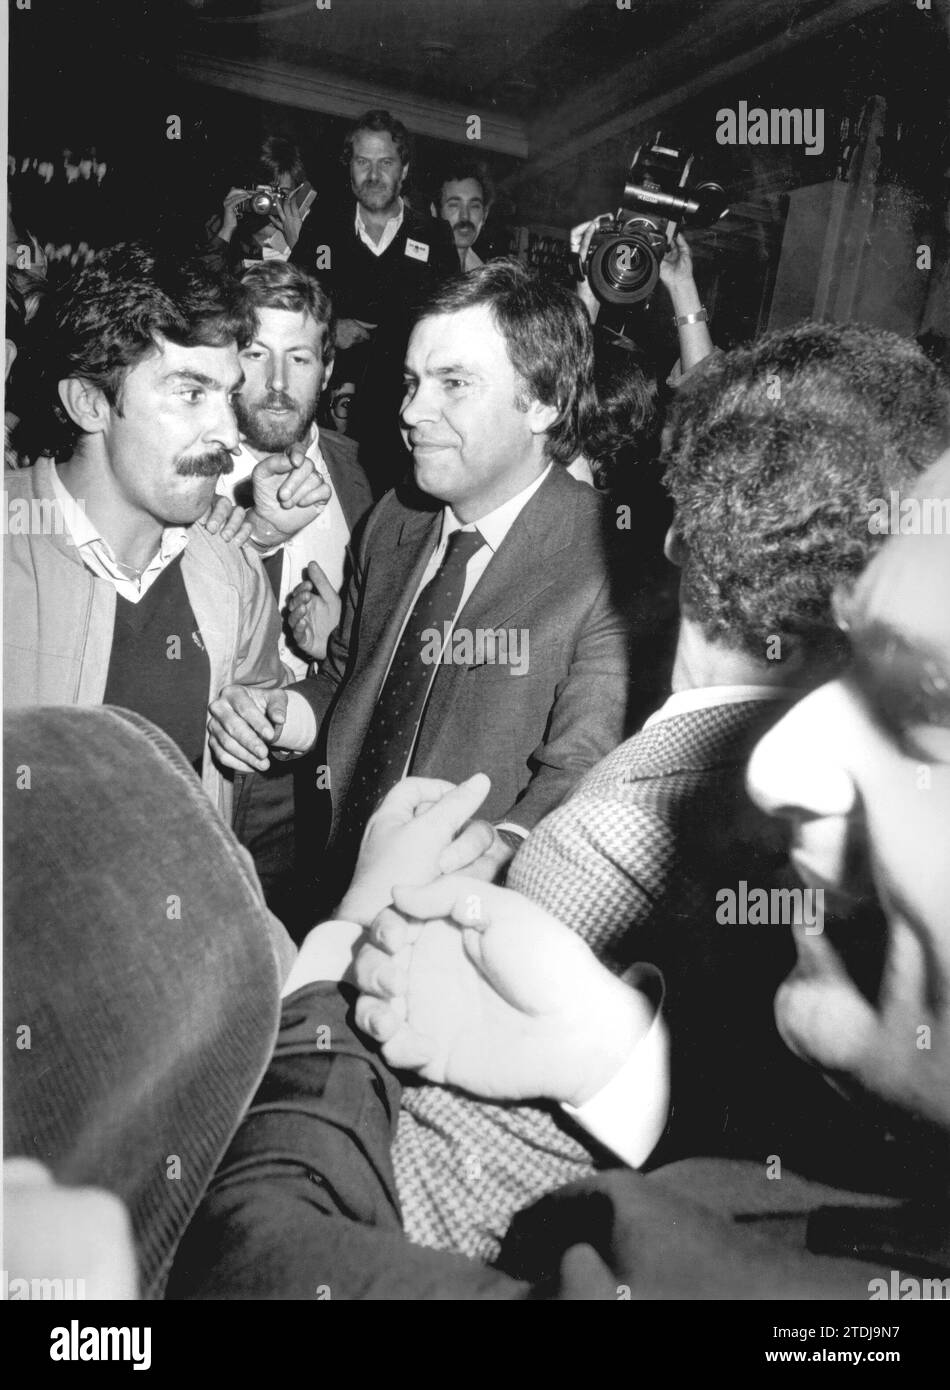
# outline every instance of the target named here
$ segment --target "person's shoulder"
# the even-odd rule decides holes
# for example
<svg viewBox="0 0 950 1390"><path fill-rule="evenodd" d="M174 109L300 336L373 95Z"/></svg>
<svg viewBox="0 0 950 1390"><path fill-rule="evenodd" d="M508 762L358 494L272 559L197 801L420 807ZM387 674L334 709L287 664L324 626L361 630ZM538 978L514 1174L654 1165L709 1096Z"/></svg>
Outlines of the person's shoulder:
<svg viewBox="0 0 950 1390"><path fill-rule="evenodd" d="M450 254L457 266L451 229L445 221L421 210L406 206L403 227L408 237L434 247L442 254Z"/></svg>
<svg viewBox="0 0 950 1390"><path fill-rule="evenodd" d="M31 498L37 495L37 480L40 475L37 471L43 461L39 460L35 465L19 469L13 469L5 468L3 474L3 489L8 499Z"/></svg>
<svg viewBox="0 0 950 1390"><path fill-rule="evenodd" d="M439 234L442 227L447 228L447 224L421 209L406 204L404 214L404 225L412 232L422 232L432 236Z"/></svg>
<svg viewBox="0 0 950 1390"><path fill-rule="evenodd" d="M190 527L188 543L183 554L182 563L186 571L196 570L233 585L243 594L248 594L259 586L268 584L261 559L251 545L242 546L222 539L220 535L211 533L199 522Z"/></svg>
<svg viewBox="0 0 950 1390"><path fill-rule="evenodd" d="M329 465L346 469L357 473L362 477L366 476L359 459L359 446L356 441L342 434L321 428L319 438L320 450Z"/></svg>
<svg viewBox="0 0 950 1390"><path fill-rule="evenodd" d="M607 499L605 494L572 476L564 465L554 463L545 482L536 495L539 506L561 509L568 509L576 524L593 531L602 531L607 510Z"/></svg>

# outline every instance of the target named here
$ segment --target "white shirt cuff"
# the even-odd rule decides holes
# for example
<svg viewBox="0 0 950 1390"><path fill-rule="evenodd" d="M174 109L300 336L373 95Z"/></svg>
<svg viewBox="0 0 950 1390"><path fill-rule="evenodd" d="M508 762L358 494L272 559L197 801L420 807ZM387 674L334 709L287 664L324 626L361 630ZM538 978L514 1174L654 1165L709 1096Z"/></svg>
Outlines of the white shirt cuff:
<svg viewBox="0 0 950 1390"><path fill-rule="evenodd" d="M669 1107L669 1040L661 1004L647 1033L612 1079L592 1098L577 1108L565 1102L561 1108L594 1138L631 1167L638 1168L648 1159L665 1129Z"/></svg>
<svg viewBox="0 0 950 1390"><path fill-rule="evenodd" d="M273 746L275 750L305 754L311 749L316 740L318 730L316 716L310 704L297 690L287 690L287 709L285 721Z"/></svg>
<svg viewBox="0 0 950 1390"><path fill-rule="evenodd" d="M281 991L281 997L286 998L299 989L320 981L341 981L353 963L354 948L364 934L362 926L339 919L324 922L311 929L302 944Z"/></svg>
<svg viewBox="0 0 950 1390"><path fill-rule="evenodd" d="M526 839L528 835L528 831L520 825L508 821L499 823L494 827L501 832L502 830L512 832L522 840Z"/></svg>

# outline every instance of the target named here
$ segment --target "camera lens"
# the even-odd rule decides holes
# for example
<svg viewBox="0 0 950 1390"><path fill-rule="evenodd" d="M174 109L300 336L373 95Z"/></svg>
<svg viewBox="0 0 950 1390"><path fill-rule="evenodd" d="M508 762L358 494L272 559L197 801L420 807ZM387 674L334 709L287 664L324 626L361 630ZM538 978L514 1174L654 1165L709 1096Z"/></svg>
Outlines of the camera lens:
<svg viewBox="0 0 950 1390"><path fill-rule="evenodd" d="M646 235L628 227L624 231L605 237L593 251L588 274L594 293L604 302L616 304L631 304L648 297L656 285L659 275L659 261L650 241Z"/></svg>
<svg viewBox="0 0 950 1390"><path fill-rule="evenodd" d="M275 209L275 202L271 194L266 191L258 191L251 200L251 205L254 212L260 215L268 215Z"/></svg>

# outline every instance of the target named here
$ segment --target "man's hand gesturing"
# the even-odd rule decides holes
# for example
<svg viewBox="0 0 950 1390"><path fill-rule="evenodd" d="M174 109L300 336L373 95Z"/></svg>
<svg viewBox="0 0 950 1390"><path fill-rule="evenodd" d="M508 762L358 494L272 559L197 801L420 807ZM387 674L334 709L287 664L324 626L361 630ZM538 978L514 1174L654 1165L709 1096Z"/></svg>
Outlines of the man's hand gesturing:
<svg viewBox="0 0 950 1390"><path fill-rule="evenodd" d="M274 454L260 461L252 472L254 506L251 515L254 539L265 544L280 544L319 516L332 495L330 487L318 471L300 443L293 445L286 454Z"/></svg>

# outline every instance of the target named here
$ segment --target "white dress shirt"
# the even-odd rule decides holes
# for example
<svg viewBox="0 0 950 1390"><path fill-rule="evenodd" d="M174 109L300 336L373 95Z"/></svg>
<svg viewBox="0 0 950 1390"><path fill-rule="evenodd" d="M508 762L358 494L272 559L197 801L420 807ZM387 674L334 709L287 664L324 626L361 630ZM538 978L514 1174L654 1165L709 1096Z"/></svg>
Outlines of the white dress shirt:
<svg viewBox="0 0 950 1390"><path fill-rule="evenodd" d="M400 639L421 591L434 576L442 562L450 535L456 530L480 531L485 543L468 562L463 590L455 616L462 610L517 517L543 483L551 468L551 464L522 491L476 522L462 524L448 505L443 510L439 543L429 560L407 610L405 619L396 637L387 667L387 674ZM310 704L297 692L290 690L288 694L287 716L276 747L297 752L309 751L317 736L316 716ZM443 643L442 654L451 641L455 620ZM522 828L506 823L501 828L512 829L522 835L526 834ZM433 678L440 667L433 663Z"/></svg>
<svg viewBox="0 0 950 1390"><path fill-rule="evenodd" d="M466 274L482 266L484 263L471 246L465 248L461 248L459 256L461 271Z"/></svg>
<svg viewBox="0 0 950 1390"><path fill-rule="evenodd" d="M302 579L308 562L315 559L338 592L342 586L346 548L349 541L349 531L344 513L319 447L319 430L315 423L311 429L306 451L318 472L331 489L331 496L321 514L289 539L282 547L282 562L279 607L283 612L291 592ZM230 474L219 477L216 490L233 501L236 486L249 479L258 460L243 444L240 453L234 457L234 468ZM282 630L279 645L280 660L292 673L294 679L303 679L308 673L311 663L290 648Z"/></svg>
<svg viewBox="0 0 950 1390"><path fill-rule="evenodd" d="M166 527L162 533L158 550L140 575L133 577L128 572L130 567L120 565L111 546L79 503L66 488L54 467L51 475L52 487L65 530L77 548L86 567L94 574L111 582L119 595L134 604L138 603L163 572L187 547L189 536L188 528L177 526Z"/></svg>
<svg viewBox="0 0 950 1390"><path fill-rule="evenodd" d="M373 240L363 221L360 204L357 202L354 223L355 229L361 240L376 257L381 256L391 244L401 227L404 219L404 203L400 197L398 214L388 220L378 242Z"/></svg>
<svg viewBox="0 0 950 1390"><path fill-rule="evenodd" d="M636 964L624 973L623 979L632 985L643 970L648 969L661 980L661 999L649 1029L614 1076L592 1097L578 1108L564 1102L561 1108L599 1142L633 1168L640 1168L653 1152L666 1127L670 1100L669 1033L662 1012L662 976L655 968Z"/></svg>

